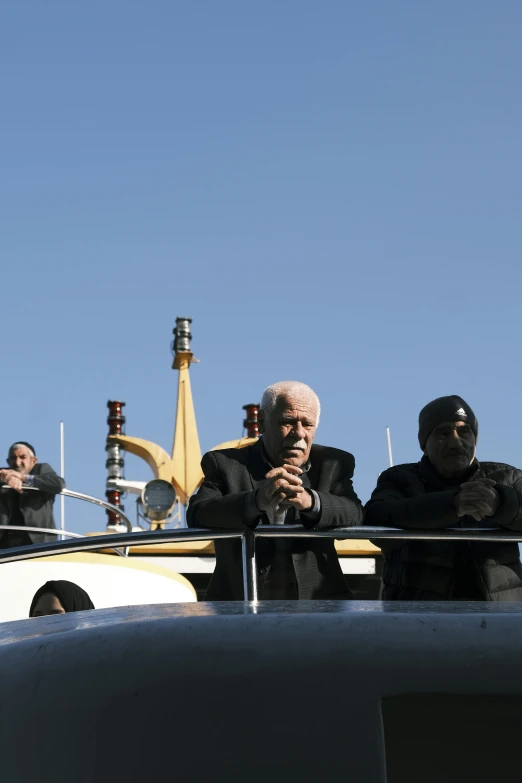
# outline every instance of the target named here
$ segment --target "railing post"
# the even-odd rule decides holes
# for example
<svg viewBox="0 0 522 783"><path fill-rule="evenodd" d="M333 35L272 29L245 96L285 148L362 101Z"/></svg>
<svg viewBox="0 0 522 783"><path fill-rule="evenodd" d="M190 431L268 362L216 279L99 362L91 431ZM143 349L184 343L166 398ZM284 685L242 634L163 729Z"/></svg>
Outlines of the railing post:
<svg viewBox="0 0 522 783"><path fill-rule="evenodd" d="M242 558L243 574L244 596L244 601L258 602L257 570L255 550L255 534L248 532L243 535L242 542Z"/></svg>

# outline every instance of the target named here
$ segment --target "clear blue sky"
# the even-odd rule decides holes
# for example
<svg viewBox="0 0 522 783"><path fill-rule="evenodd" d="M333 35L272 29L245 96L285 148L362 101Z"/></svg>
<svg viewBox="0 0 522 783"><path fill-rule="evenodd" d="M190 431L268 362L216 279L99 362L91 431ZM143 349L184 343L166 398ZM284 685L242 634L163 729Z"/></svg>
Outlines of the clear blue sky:
<svg viewBox="0 0 522 783"><path fill-rule="evenodd" d="M355 488L365 501L387 462L385 426L391 426L395 462L416 461L420 456L416 438L417 411L435 395L459 393L473 406L481 424L479 457L522 465L520 327L522 170L521 147L522 6L518 0L469 0L348 2L264 1L93 0L88 3L31 0L4 4L0 32L1 127L0 168L2 339L1 449L18 439L33 441L41 459L59 468L59 421L65 420L68 486L103 497L105 478L106 400L126 400L127 432L171 447L176 391L169 346L176 315L193 316L193 350L201 362L193 368L192 379L202 450L241 434L244 403L259 400L262 388L278 379L298 379L312 384L324 402L317 441L349 450L356 456ZM104 528L105 513L68 500L66 525L77 532ZM133 458L127 461L127 478L148 479L149 467Z"/></svg>

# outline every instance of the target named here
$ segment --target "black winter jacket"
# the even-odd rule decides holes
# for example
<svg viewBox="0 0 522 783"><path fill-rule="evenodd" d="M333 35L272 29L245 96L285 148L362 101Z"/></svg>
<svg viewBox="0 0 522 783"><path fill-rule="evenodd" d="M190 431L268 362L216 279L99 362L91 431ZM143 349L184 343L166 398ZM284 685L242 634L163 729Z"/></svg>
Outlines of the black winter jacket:
<svg viewBox="0 0 522 783"><path fill-rule="evenodd" d="M456 586L464 570L473 575L479 599L491 601L522 601L522 571L518 542L504 542L400 541L376 542L381 547L384 558L382 600L448 600L459 597ZM470 517L457 518L454 502L459 486L448 486L435 470L426 456L419 463L399 465L383 472L366 508L365 525L397 527L408 529L440 529L448 527L499 527L514 531L522 531L522 471L506 464L474 461L462 482L482 477L493 479L500 497L500 507L495 515L478 523Z"/></svg>

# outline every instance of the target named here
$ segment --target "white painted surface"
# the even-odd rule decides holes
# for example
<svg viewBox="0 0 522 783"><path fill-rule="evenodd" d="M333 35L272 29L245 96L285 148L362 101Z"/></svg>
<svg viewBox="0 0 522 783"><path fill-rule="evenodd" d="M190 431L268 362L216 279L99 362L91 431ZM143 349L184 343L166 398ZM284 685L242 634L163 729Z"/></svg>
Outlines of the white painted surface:
<svg viewBox="0 0 522 783"><path fill-rule="evenodd" d="M74 582L86 590L97 608L196 601L196 594L191 584L181 576L174 578L157 564L150 566L114 556L83 554L44 558L36 560L2 564L0 568L0 622L27 618L32 598L38 588L48 581L64 579Z"/></svg>
<svg viewBox="0 0 522 783"><path fill-rule="evenodd" d="M376 572L375 558L339 558L342 570L344 574L375 574Z"/></svg>
<svg viewBox="0 0 522 783"><path fill-rule="evenodd" d="M156 564L180 574L203 573L212 574L215 567L215 557L180 556L174 555L169 557L146 557L130 558L131 561L135 559L152 564ZM344 574L376 574L375 558L351 557L339 558L342 570Z"/></svg>
<svg viewBox="0 0 522 783"><path fill-rule="evenodd" d="M150 564L156 564L180 574L201 573L205 573L212 574L215 567L215 556L206 557L188 556L180 556L174 555L168 557L154 556L150 557L144 556L134 557L128 558L132 561L136 559L142 562Z"/></svg>

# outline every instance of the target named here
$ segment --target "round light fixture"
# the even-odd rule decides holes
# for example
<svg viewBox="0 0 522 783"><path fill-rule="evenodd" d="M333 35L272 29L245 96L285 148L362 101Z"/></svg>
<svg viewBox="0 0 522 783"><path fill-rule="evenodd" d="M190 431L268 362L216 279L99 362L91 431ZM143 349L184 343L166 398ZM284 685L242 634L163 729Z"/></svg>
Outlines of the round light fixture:
<svg viewBox="0 0 522 783"><path fill-rule="evenodd" d="M164 520L169 516L173 509L176 501L176 494L174 488L170 482L160 479L154 479L147 483L142 492L141 496L141 500L144 510L145 516L153 521L159 521Z"/></svg>

